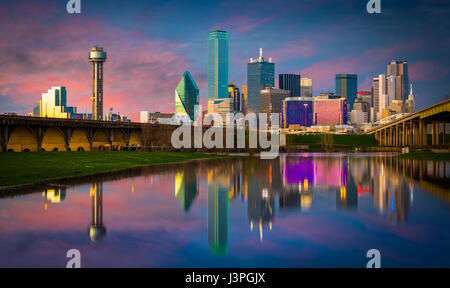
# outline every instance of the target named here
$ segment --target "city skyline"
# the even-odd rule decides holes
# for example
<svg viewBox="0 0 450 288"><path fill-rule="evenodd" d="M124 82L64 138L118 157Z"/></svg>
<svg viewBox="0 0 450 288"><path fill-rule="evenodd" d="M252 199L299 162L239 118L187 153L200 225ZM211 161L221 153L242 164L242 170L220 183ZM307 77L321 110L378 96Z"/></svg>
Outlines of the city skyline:
<svg viewBox="0 0 450 288"><path fill-rule="evenodd" d="M260 46L277 62L275 78L281 73L297 73L314 80L313 94L316 95L334 86L334 74L349 73L358 75L358 90L370 90L373 78L386 73L386 65L392 60L407 61L410 81L414 83L416 107L420 109L432 103L445 99L450 92L448 54L450 43L447 39L449 24L445 17L438 17L441 9L448 10L448 6L436 2L430 3L425 10L425 1L413 1L407 5L398 3L385 3L381 16L366 14L363 3L345 11L352 3L344 5L340 1L318 2L315 7L309 3L286 3L289 7L306 8L298 12L311 11L312 17L300 21L289 12L278 8L271 12L264 8L258 13L236 11L234 2L223 4L212 2L207 5L198 5L200 11L204 13L218 7L222 8L223 16L207 17L198 23L175 28L163 19L182 13L184 3L158 4L151 14L165 12L164 16L151 20L161 24L156 28L147 28L144 8L151 4L137 1L125 9L110 6L102 12L100 8L105 3L84 3L82 14L76 16L65 13L63 5L55 1L42 1L38 4L24 1L3 1L1 12L4 24L1 29L7 43L0 44L0 54L4 64L0 73L0 113L10 112L29 113L42 92L53 86L63 86L67 88L72 103L81 112L91 111L90 73L85 51L100 43L108 52L108 67L105 71L105 111L111 107L128 115L136 122L140 110L161 111L173 111L173 90L182 73L188 69L197 80L200 92L200 104L206 107L206 39L208 31L221 28L229 33L230 64L229 81L239 86L246 83L246 64ZM331 10L347 19L335 23L317 16ZM408 19L408 27L403 23L391 23L393 19L416 10L415 19ZM360 42L363 31L369 31L370 45ZM405 36L398 33L402 28L414 33ZM293 27L304 27L306 33L298 33ZM287 28L281 33L273 33L281 27ZM133 104L128 101L129 94L133 95ZM356 17L352 25L348 17ZM134 21L128 21L137 15L141 15ZM348 31L354 32L356 36L350 36ZM336 45L333 49L324 47ZM382 28L388 26L389 32ZM425 35L419 39L418 34ZM187 20L182 17L178 21Z"/></svg>

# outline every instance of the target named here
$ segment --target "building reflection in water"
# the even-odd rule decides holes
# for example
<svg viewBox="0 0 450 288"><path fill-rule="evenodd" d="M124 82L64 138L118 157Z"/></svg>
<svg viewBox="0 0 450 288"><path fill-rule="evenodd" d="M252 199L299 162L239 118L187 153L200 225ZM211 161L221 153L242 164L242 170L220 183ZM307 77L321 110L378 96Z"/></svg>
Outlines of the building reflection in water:
<svg viewBox="0 0 450 288"><path fill-rule="evenodd" d="M44 198L44 210L47 210L48 206L48 202L53 203L63 203L66 197L66 188L64 187L53 187L51 188L45 189L42 194Z"/></svg>
<svg viewBox="0 0 450 288"><path fill-rule="evenodd" d="M264 240L263 239L264 230L267 226L272 231L272 224L275 214L275 204L273 186L273 176L274 168L272 164L278 161L262 161L257 169L258 173L249 179L247 183L247 191L248 195L247 202L247 213L250 224L250 230L252 231L256 228L259 232L260 241ZM276 168L276 172L280 171Z"/></svg>
<svg viewBox="0 0 450 288"><path fill-rule="evenodd" d="M229 235L229 180L230 182L229 173L221 173L220 169L210 169L207 174L207 230L209 246L213 255L223 255L227 254Z"/></svg>
<svg viewBox="0 0 450 288"><path fill-rule="evenodd" d="M106 233L106 229L103 223L103 183L99 182L95 183L92 183L90 190L90 195L92 203L92 208L91 223L89 229L89 235L92 241L96 242L104 237Z"/></svg>
<svg viewBox="0 0 450 288"><path fill-rule="evenodd" d="M186 170L182 170L175 173L175 195L179 203L184 211L188 212L197 196L199 192L198 187L198 175L196 171Z"/></svg>

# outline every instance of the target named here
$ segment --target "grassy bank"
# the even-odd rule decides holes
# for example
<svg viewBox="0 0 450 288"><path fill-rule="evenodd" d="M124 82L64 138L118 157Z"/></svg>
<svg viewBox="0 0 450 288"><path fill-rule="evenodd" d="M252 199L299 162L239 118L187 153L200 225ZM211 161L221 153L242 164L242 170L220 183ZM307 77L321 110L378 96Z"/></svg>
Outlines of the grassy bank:
<svg viewBox="0 0 450 288"><path fill-rule="evenodd" d="M146 152L36 152L32 153L26 152L21 153L0 153L0 187L37 183L51 180L92 175L98 173L112 172L140 166L147 166L157 164L171 163L192 160L223 157L224 156L195 153Z"/></svg>
<svg viewBox="0 0 450 288"><path fill-rule="evenodd" d="M378 145L373 135L369 135L333 134L327 137L326 134L299 134L295 135L288 135L288 140L291 145L308 145L312 149L320 149L325 147L329 147L339 149L350 149L352 150L356 147L377 147Z"/></svg>
<svg viewBox="0 0 450 288"><path fill-rule="evenodd" d="M450 153L444 153L424 152L411 152L413 153L402 154L397 156L398 158L405 159L425 160L436 161L450 161Z"/></svg>

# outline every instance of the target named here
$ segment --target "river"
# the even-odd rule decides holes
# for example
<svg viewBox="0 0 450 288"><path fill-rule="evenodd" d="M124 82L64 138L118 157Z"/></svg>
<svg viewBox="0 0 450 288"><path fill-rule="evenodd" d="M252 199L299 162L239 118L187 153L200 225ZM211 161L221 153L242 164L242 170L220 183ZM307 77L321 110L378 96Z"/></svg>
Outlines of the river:
<svg viewBox="0 0 450 288"><path fill-rule="evenodd" d="M434 162L400 159L387 154L304 153L282 156L273 160L262 160L258 158L218 159L134 169L121 173L114 173L74 180L68 180L28 189L24 194L0 197L0 267L66 267L68 249L80 250L82 267L365 267L369 260L366 256L368 249L380 250L381 267L450 267L450 162Z"/></svg>

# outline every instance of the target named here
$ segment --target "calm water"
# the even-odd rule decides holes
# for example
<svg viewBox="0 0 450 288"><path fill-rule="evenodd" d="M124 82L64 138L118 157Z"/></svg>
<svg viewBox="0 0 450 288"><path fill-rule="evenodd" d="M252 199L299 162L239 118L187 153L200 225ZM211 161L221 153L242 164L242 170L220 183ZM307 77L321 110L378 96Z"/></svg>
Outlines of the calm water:
<svg viewBox="0 0 450 288"><path fill-rule="evenodd" d="M66 251L73 248L80 250L82 267L343 267L366 267L366 252L373 248L380 250L382 267L450 266L450 202L449 179L450 163L437 163L395 159L387 155L300 154L281 157L275 160L245 159L215 160L140 169L65 183L27 191L25 195L0 198L0 267L66 267Z"/></svg>

